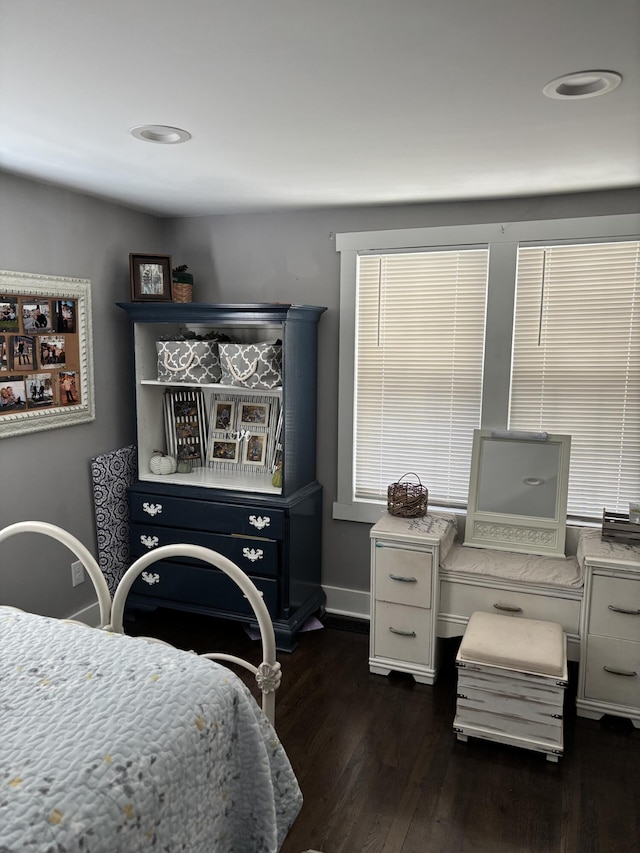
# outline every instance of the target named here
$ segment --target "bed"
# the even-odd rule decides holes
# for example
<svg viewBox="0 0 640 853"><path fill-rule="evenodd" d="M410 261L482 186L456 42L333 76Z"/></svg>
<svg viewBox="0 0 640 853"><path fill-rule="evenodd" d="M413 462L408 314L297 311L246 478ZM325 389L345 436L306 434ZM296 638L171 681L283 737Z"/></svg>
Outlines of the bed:
<svg viewBox="0 0 640 853"><path fill-rule="evenodd" d="M60 540L81 560L97 591L101 629L0 606L0 788L0 849L4 851L86 851L90 853L185 850L189 853L278 851L301 806L303 797L285 752L274 730L275 693L280 681L280 667L275 658L275 639L269 615L255 587L242 571L223 556L200 546L170 544L142 557L125 573L112 599L102 573L90 552L66 531L43 522L23 522L0 530L0 542L17 533L40 533ZM153 561L186 555L222 569L240 586L254 609L262 639L262 663L257 667L234 656L185 652L153 639L125 636L122 625L126 595L138 574L153 571ZM261 710L245 683L223 663L239 664L253 673L262 698Z"/></svg>

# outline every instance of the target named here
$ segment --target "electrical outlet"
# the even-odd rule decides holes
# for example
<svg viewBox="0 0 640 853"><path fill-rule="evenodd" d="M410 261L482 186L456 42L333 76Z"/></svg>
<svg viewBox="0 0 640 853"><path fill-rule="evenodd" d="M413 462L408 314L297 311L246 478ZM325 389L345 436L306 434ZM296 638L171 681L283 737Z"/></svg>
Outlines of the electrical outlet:
<svg viewBox="0 0 640 853"><path fill-rule="evenodd" d="M81 561L77 561L71 564L72 580L72 584L74 587L84 582L85 579L84 574L84 567Z"/></svg>

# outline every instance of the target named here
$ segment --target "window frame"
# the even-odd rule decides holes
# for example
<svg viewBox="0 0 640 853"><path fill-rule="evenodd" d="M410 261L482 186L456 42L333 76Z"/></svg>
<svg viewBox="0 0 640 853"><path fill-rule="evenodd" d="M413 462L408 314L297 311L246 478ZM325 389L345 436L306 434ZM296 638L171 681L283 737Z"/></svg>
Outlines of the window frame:
<svg viewBox="0 0 640 853"><path fill-rule="evenodd" d="M489 247L489 260L480 429L497 430L506 429L508 422L518 246L544 243L589 240L640 239L640 214L621 214L608 216L445 226L336 234L336 249L340 254L340 309L338 408L337 494L333 506L333 519L375 523L386 509L384 501L354 499L354 402L357 275L358 255L365 254L479 245Z"/></svg>

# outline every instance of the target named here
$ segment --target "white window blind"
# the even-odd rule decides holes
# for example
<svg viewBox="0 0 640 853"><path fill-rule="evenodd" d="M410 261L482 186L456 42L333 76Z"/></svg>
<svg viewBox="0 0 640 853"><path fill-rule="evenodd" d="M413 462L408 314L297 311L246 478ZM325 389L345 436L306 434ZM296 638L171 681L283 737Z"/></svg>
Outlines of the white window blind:
<svg viewBox="0 0 640 853"><path fill-rule="evenodd" d="M628 512L628 501L640 497L640 241L630 241L519 248L509 424L512 429L537 429L572 435L568 515L600 518L603 510Z"/></svg>
<svg viewBox="0 0 640 853"><path fill-rule="evenodd" d="M429 491L429 503L465 505L467 500L473 430L480 425L488 256L487 247L453 249L359 256L357 276L354 451L355 497L362 499L386 499L387 487L407 472L415 472Z"/></svg>

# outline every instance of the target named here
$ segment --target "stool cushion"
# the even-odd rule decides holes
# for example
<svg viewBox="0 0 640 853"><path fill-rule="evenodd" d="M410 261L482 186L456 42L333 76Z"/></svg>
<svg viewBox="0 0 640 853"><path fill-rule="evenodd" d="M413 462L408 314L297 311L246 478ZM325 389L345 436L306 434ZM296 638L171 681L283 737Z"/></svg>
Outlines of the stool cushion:
<svg viewBox="0 0 640 853"><path fill-rule="evenodd" d="M459 651L459 658L464 661L473 661L520 671L563 677L566 665L566 649L563 628L557 623L498 615L477 611L470 616Z"/></svg>

